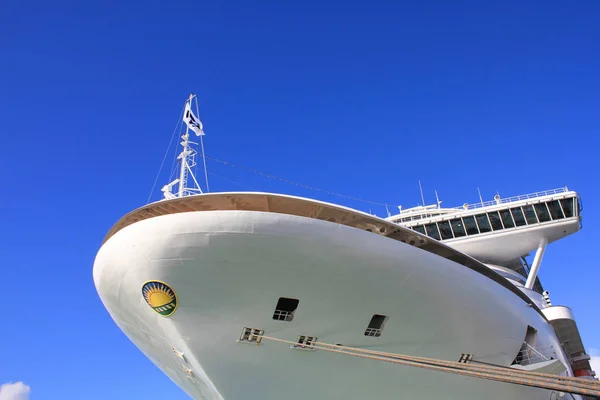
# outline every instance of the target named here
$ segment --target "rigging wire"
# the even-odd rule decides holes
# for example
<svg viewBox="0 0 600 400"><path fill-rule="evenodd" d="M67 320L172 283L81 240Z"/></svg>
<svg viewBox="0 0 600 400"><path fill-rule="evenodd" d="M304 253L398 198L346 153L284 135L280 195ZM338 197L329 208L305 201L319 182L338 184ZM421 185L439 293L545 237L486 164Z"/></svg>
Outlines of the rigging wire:
<svg viewBox="0 0 600 400"><path fill-rule="evenodd" d="M221 175L216 174L212 172L208 172L208 175L221 179L228 182L239 186L247 190L255 191L259 191L259 189L257 189L249 185L233 180Z"/></svg>
<svg viewBox="0 0 600 400"><path fill-rule="evenodd" d="M168 146L166 150L161 163L153 184L147 200L147 205L150 201L150 199L154 190L165 161L170 148L173 142L173 140L179 127L182 122L183 113L184 111L182 110L180 115L179 116L178 121L174 129Z"/></svg>
<svg viewBox="0 0 600 400"><path fill-rule="evenodd" d="M208 175L206 167L206 158L204 157L205 151L204 153L203 135L199 135L201 136L199 137L202 153L201 157L203 158L203 163L206 187L207 194L210 190L209 191ZM196 114L199 119L201 117L200 116L198 104L198 99L196 95ZM191 102L190 105L191 107Z"/></svg>
<svg viewBox="0 0 600 400"><path fill-rule="evenodd" d="M223 160L205 154L205 158L216 162L222 164L249 171L269 179L280 181L289 184L311 190L351 200L374 205L387 206L391 204L385 203L374 201L367 200L334 192L314 187L293 181L270 174L265 173L249 167Z"/></svg>

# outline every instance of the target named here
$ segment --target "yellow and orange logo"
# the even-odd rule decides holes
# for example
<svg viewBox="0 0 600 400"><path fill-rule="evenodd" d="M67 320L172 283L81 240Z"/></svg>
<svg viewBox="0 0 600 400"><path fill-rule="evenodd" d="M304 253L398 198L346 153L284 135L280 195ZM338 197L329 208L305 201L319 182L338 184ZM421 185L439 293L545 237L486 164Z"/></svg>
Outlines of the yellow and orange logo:
<svg viewBox="0 0 600 400"><path fill-rule="evenodd" d="M173 314L177 308L178 304L177 296L174 290L165 283L160 281L147 281L142 287L142 295L147 304L155 311L159 314L167 317Z"/></svg>

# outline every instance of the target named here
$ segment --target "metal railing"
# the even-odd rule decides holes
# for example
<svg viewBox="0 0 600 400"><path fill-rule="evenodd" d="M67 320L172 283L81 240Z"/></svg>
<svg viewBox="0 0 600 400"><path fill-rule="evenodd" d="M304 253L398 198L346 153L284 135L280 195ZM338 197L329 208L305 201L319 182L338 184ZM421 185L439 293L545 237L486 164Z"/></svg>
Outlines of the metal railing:
<svg viewBox="0 0 600 400"><path fill-rule="evenodd" d="M498 197L494 200L489 201L463 205L463 206L455 207L452 209L467 210L481 208L494 205L509 203L523 200L532 199L554 194L558 194L568 192L568 189L565 185L565 187L538 192L506 198L502 198Z"/></svg>
<svg viewBox="0 0 600 400"><path fill-rule="evenodd" d="M520 365L524 366L541 362L546 361L557 358L556 352L552 346L540 347L535 348L528 344L524 342L524 347L517 355L514 363Z"/></svg>
<svg viewBox="0 0 600 400"><path fill-rule="evenodd" d="M494 200L469 204L468 202L461 206L446 208L440 208L439 205L420 206L403 210L400 210L400 213L396 215L388 217L387 219L393 217L392 221L399 223L409 222L417 220L429 218L434 216L438 216L450 213L456 210L470 210L482 208L490 206L503 204L542 197L555 194L565 193L569 191L567 187L565 187L537 192L528 194L510 197L506 198L502 198L496 195Z"/></svg>

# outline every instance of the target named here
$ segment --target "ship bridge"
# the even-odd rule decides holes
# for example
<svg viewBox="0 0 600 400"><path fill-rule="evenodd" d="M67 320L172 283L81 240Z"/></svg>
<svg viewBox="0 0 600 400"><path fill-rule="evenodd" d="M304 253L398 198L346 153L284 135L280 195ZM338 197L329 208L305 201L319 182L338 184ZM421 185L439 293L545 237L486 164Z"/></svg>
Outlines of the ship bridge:
<svg viewBox="0 0 600 400"><path fill-rule="evenodd" d="M545 242L544 246L578 231L581 227L580 202L577 193L565 187L531 194L502 199L497 195L493 201L474 204L466 204L461 207L441 209L435 206L420 207L404 211L387 219L442 242L483 262L504 265L509 264L537 249Z"/></svg>
<svg viewBox="0 0 600 400"><path fill-rule="evenodd" d="M572 234L581 229L581 202L577 193L565 187L531 194L502 199L497 195L493 201L474 204L466 204L461 207L443 209L438 206L416 207L386 219L442 242L485 263L490 268L516 285L533 300L537 298L542 300L541 308L548 321L553 327L569 360L570 365L576 376L594 379L595 374L589 363L590 357L586 352L572 312L568 307L552 305L537 276L543 255L548 244ZM534 262L530 267L524 257L535 250Z"/></svg>

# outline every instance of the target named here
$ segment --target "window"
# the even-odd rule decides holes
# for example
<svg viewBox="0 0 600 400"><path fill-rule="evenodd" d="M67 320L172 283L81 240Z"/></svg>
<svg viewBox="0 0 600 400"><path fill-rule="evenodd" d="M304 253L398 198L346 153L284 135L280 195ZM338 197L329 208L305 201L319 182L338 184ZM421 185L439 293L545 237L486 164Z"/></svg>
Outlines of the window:
<svg viewBox="0 0 600 400"><path fill-rule="evenodd" d="M564 217L562 210L558 201L554 200L547 203L549 210L553 220L563 219Z"/></svg>
<svg viewBox="0 0 600 400"><path fill-rule="evenodd" d="M500 219L499 213L496 211L494 212L489 212L488 215L492 227L494 231L501 230L504 228Z"/></svg>
<svg viewBox="0 0 600 400"><path fill-rule="evenodd" d="M567 199L561 199L560 202L566 218L570 218L574 216L573 207L574 198L571 198Z"/></svg>
<svg viewBox="0 0 600 400"><path fill-rule="evenodd" d="M520 207L516 207L518 208L512 208L511 211L513 217L515 222L516 226L523 226L527 224L522 210Z"/></svg>
<svg viewBox="0 0 600 400"><path fill-rule="evenodd" d="M515 225L511 216L510 210L502 210L501 209L500 214L503 224L505 228L513 228Z"/></svg>
<svg viewBox="0 0 600 400"><path fill-rule="evenodd" d="M437 224L433 223L432 223L424 225L427 232L427 235L435 239L440 240L440 237L439 232L437 226Z"/></svg>
<svg viewBox="0 0 600 400"><path fill-rule="evenodd" d="M546 222L551 220L551 218L547 207L545 203L538 203L534 205L538 218L540 222Z"/></svg>
<svg viewBox="0 0 600 400"><path fill-rule="evenodd" d="M472 216L468 216L470 217L464 217L463 220L468 235L475 235L479 233L479 231L474 217Z"/></svg>
<svg viewBox="0 0 600 400"><path fill-rule="evenodd" d="M528 224L535 224L538 222L533 206L529 205L527 205L522 207L525 215L526 220Z"/></svg>
<svg viewBox="0 0 600 400"><path fill-rule="evenodd" d="M387 318L387 316L375 314L372 318L367 328L364 333L365 336L377 337L381 336L384 324Z"/></svg>
<svg viewBox="0 0 600 400"><path fill-rule="evenodd" d="M489 232L492 230L488 219L487 214L480 214L475 216L479 229L481 233Z"/></svg>
<svg viewBox="0 0 600 400"><path fill-rule="evenodd" d="M424 235L426 234L424 226L420 225L417 225L417 226L412 227L412 229Z"/></svg>
<svg viewBox="0 0 600 400"><path fill-rule="evenodd" d="M299 303L298 299L280 297L277 304L272 318L275 320L284 321L293 321L294 313L297 308Z"/></svg>
<svg viewBox="0 0 600 400"><path fill-rule="evenodd" d="M449 221L442 221L438 222L438 225L442 240L451 239L453 238L453 236Z"/></svg>
<svg viewBox="0 0 600 400"><path fill-rule="evenodd" d="M454 237L462 237L466 236L466 232L464 228L464 226L461 219L457 218L450 221L451 226L454 234Z"/></svg>

